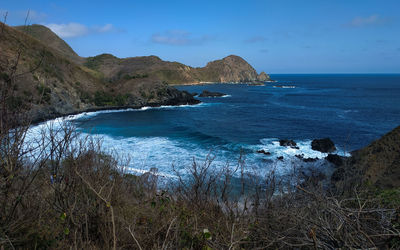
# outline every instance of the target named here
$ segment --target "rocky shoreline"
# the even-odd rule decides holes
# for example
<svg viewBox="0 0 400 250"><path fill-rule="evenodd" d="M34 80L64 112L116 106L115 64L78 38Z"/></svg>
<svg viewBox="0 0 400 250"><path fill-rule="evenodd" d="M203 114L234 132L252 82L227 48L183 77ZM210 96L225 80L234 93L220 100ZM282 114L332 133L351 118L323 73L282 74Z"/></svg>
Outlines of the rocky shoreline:
<svg viewBox="0 0 400 250"><path fill-rule="evenodd" d="M123 110L139 110L146 107L153 108L168 106L171 107L177 107L185 105L197 105L203 103L199 101L199 102L192 103L170 104L171 105L165 104L151 104L147 105L131 106L121 106L99 107L95 107L73 112L63 114L55 115L43 118L32 120L31 125L37 125L41 123L53 120L59 118L65 118L71 116L87 113L92 112L106 111Z"/></svg>
<svg viewBox="0 0 400 250"><path fill-rule="evenodd" d="M63 117L67 117L73 115L89 112L93 112L111 110L137 109L140 109L146 107L176 106L187 105L193 105L200 104L201 102L185 91L179 91L176 93L180 93L180 95L168 98L162 101L158 102L146 102L139 104L112 106L94 106L82 109L69 112L43 112L43 110L32 110L30 114L31 119L31 124L34 125L47 121Z"/></svg>
<svg viewBox="0 0 400 250"><path fill-rule="evenodd" d="M265 81L251 81L245 82L241 81L237 82L188 82L190 83L168 84L171 86L204 86L216 84L243 84L251 86L263 86L267 83L273 83L278 82L275 80L269 80Z"/></svg>

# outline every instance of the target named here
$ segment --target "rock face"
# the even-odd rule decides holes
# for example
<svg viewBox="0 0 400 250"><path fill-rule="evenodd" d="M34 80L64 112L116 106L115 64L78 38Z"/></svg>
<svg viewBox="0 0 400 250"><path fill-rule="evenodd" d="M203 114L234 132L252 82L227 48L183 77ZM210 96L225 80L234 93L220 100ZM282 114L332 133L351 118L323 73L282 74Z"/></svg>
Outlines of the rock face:
<svg viewBox="0 0 400 250"><path fill-rule="evenodd" d="M225 94L218 92L213 92L205 90L198 96L201 97L221 97L225 95Z"/></svg>
<svg viewBox="0 0 400 250"><path fill-rule="evenodd" d="M313 150L318 151L325 153L330 153L335 151L336 149L336 148L333 142L328 138L323 138L325 139L314 139L311 144Z"/></svg>

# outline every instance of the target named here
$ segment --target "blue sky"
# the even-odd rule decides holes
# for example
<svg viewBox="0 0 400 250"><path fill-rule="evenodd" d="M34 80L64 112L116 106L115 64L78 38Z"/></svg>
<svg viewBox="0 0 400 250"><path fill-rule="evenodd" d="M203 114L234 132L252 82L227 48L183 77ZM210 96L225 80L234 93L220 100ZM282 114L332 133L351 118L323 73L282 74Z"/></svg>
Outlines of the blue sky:
<svg viewBox="0 0 400 250"><path fill-rule="evenodd" d="M31 1L3 0L0 4L0 13L2 17L8 11L7 24L12 25L19 25L24 23L26 12L30 9L29 24L38 23L49 27L70 44L73 49L81 56L92 56L103 53L110 53L120 57L156 55L164 60L177 61L196 67L203 66L209 61L221 58L231 54L240 55L258 70L270 73L400 73L400 0L308 0L242 1L228 0L176 1L172 0L154 1L87 1L81 0L57 1Z"/></svg>

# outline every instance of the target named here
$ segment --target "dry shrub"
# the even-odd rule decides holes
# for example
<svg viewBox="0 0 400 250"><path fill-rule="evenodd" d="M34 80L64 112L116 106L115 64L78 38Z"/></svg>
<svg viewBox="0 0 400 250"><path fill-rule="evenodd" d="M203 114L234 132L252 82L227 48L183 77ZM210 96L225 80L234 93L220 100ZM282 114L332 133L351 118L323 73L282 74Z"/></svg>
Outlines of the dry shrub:
<svg viewBox="0 0 400 250"><path fill-rule="evenodd" d="M102 151L101 142L89 138L83 139L76 134L74 127L67 123L54 127L48 127L32 142L26 140L30 118L12 105L13 92L19 55L14 63L2 65L0 86L0 249L26 248L123 249L219 249L312 248L316 249L355 248L360 249L389 248L398 249L400 245L399 210L398 206L385 202L381 196L372 196L362 190L356 190L349 196L331 194L317 181L300 182L296 172L286 181L276 176L273 170L265 178L249 172L241 156L236 167L227 166L219 170L213 169L213 157L208 157L202 164L195 161L188 167L186 176L178 175L178 181L159 188L155 171L139 176L128 173L121 167L129 164Z"/></svg>

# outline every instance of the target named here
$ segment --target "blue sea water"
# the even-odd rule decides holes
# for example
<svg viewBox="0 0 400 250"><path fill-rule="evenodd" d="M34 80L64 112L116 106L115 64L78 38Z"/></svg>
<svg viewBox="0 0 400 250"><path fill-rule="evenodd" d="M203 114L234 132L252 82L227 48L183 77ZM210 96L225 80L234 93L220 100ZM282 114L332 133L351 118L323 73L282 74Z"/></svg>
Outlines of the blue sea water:
<svg viewBox="0 0 400 250"><path fill-rule="evenodd" d="M261 175L266 173L273 168L281 174L291 172L294 165L309 165L315 168L323 168L327 166L324 160L306 164L294 156L303 154L305 158L316 157L322 159L326 154L311 150L312 139L330 137L339 149L336 153L343 155L367 145L400 124L400 75L271 75L278 82L268 83L264 86L251 86L244 84L220 84L189 86L179 86L178 89L199 93L204 90L216 91L226 93L227 97L215 98L198 98L203 103L192 106L149 108L135 110L91 113L77 117L73 122L81 133L101 135L105 149L131 157L130 168L139 172L155 168L165 176L174 176L173 168L183 171L194 161L203 162L208 156L213 158L213 167L218 168L226 166L236 167L241 151L244 155L247 168ZM280 147L278 139L293 139L298 143L299 149ZM257 153L260 148L272 153L269 156ZM294 88L280 88L275 86L294 86ZM284 160L277 160L278 156L283 156Z"/></svg>

